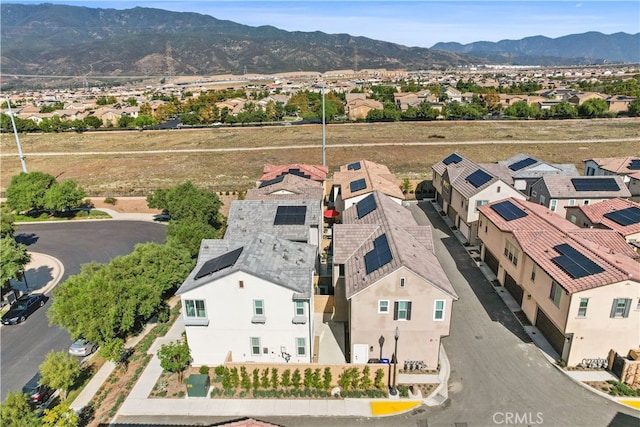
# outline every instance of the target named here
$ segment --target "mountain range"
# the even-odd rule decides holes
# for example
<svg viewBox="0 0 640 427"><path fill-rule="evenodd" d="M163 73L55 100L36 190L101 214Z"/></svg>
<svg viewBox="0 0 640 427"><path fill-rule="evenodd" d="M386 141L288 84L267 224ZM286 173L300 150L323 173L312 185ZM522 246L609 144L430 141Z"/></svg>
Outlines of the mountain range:
<svg viewBox="0 0 640 427"><path fill-rule="evenodd" d="M608 61L623 62L640 62L640 35L588 33L552 39L540 36L517 40L505 40L497 43L479 42L463 45L456 43L439 43L430 48L411 47L347 34L328 34L321 32L289 32L270 26L253 27L200 14L139 7L121 10L46 4L30 5L1 3L0 8L2 23L0 31L2 75L100 76L155 76L259 73L266 74L291 71L324 71L342 69L436 69L484 63L543 65L592 64Z"/></svg>

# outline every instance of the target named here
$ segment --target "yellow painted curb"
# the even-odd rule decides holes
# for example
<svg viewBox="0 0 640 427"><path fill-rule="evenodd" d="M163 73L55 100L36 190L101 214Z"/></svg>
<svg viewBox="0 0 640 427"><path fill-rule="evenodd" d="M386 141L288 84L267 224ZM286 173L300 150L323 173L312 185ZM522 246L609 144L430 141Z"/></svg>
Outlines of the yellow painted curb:
<svg viewBox="0 0 640 427"><path fill-rule="evenodd" d="M372 415L375 416L389 415L406 412L407 411L422 404L422 401L371 401L371 407Z"/></svg>
<svg viewBox="0 0 640 427"><path fill-rule="evenodd" d="M619 402L637 409L640 409L640 401L636 400L620 400Z"/></svg>

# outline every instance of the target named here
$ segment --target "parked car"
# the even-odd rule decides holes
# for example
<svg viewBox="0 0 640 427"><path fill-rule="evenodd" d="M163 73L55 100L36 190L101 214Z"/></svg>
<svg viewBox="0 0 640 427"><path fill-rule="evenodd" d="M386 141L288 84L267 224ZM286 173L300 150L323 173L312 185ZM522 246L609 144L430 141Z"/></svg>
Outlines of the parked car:
<svg viewBox="0 0 640 427"><path fill-rule="evenodd" d="M29 403L32 408L36 408L41 406L47 402L53 393L53 390L47 386L39 384L40 379L41 377L39 373L38 373L28 381L22 389L22 392L27 395Z"/></svg>
<svg viewBox="0 0 640 427"><path fill-rule="evenodd" d="M89 355L93 353L98 349L98 345L96 343L92 343L82 338L80 338L73 342L69 348L69 354L80 357L84 357Z"/></svg>
<svg viewBox="0 0 640 427"><path fill-rule="evenodd" d="M15 324L24 322L28 316L32 314L36 309L45 305L47 298L43 293L35 293L33 294L27 294L20 297L12 304L8 312L1 319L2 324L7 325Z"/></svg>

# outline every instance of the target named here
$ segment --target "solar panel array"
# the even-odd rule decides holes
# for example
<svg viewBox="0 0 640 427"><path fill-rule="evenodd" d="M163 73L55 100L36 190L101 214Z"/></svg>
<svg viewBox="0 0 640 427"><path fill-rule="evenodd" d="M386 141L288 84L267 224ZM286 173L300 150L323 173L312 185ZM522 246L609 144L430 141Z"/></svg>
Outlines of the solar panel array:
<svg viewBox="0 0 640 427"><path fill-rule="evenodd" d="M308 174L306 174L303 172L298 168L292 168L288 170L288 171L281 174L282 175L290 174L294 175L308 179L309 179L312 177Z"/></svg>
<svg viewBox="0 0 640 427"><path fill-rule="evenodd" d="M306 206L278 206L276 214L274 221L274 225L302 225L305 223L306 213Z"/></svg>
<svg viewBox="0 0 640 427"><path fill-rule="evenodd" d="M235 264L243 250L243 246L239 248L210 260L206 261L200 269L195 276L195 280L196 280L214 273L221 270L232 266Z"/></svg>
<svg viewBox="0 0 640 427"><path fill-rule="evenodd" d="M604 269L568 244L562 244L554 247L555 250L562 255L551 259L552 261L571 277L575 279L584 277L603 272Z"/></svg>
<svg viewBox="0 0 640 427"><path fill-rule="evenodd" d="M614 178L572 178L571 180L574 187L576 191L619 191L620 189L618 184Z"/></svg>
<svg viewBox="0 0 640 427"><path fill-rule="evenodd" d="M361 165L360 162L356 162L348 164L347 169L348 170L359 170L361 169Z"/></svg>
<svg viewBox="0 0 640 427"><path fill-rule="evenodd" d="M377 207L376 201L374 197L373 193L372 193L357 203L356 206L358 217L360 219L376 209Z"/></svg>
<svg viewBox="0 0 640 427"><path fill-rule="evenodd" d="M462 160L462 158L458 155L454 153L453 153L443 160L444 165L448 165L452 163L456 164Z"/></svg>
<svg viewBox="0 0 640 427"><path fill-rule="evenodd" d="M471 183L474 187L478 188L490 181L493 177L481 169L478 169L466 178L467 181Z"/></svg>
<svg viewBox="0 0 640 427"><path fill-rule="evenodd" d="M391 252L386 235L385 233L374 240L374 249L369 252L365 255L365 260L366 274L369 274L390 262L393 258Z"/></svg>
<svg viewBox="0 0 640 427"><path fill-rule="evenodd" d="M608 218L621 225L626 226L638 223L640 222L640 208L636 207L630 207L628 208L604 214L604 217Z"/></svg>
<svg viewBox="0 0 640 427"><path fill-rule="evenodd" d="M499 203L491 205L491 209L498 213L501 217L507 221L509 221L520 218L526 217L527 213L509 201L504 201Z"/></svg>
<svg viewBox="0 0 640 427"><path fill-rule="evenodd" d="M350 182L350 190L352 193L355 192L366 189L367 185L365 179L360 179Z"/></svg>
<svg viewBox="0 0 640 427"><path fill-rule="evenodd" d="M284 175L281 175L277 177L269 180L262 181L259 186L258 188L262 188L268 186L278 183L282 182L284 178Z"/></svg>
<svg viewBox="0 0 640 427"><path fill-rule="evenodd" d="M628 169L633 170L640 170L640 159L632 159L629 165L628 164Z"/></svg>
<svg viewBox="0 0 640 427"><path fill-rule="evenodd" d="M509 168L510 169L514 171L516 171L520 170L537 162L537 160L528 157L515 163L510 165Z"/></svg>

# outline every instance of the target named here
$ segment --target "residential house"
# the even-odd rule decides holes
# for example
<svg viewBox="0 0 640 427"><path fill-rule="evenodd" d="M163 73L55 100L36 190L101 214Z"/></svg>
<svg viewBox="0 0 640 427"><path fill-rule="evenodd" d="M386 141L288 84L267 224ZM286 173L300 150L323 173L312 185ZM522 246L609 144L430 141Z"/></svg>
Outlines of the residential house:
<svg viewBox="0 0 640 427"><path fill-rule="evenodd" d="M581 227L586 228L605 229L612 230L624 237L626 241L632 244L637 248L640 248L640 203L621 198L614 198L597 203L584 206L575 206L566 208L567 213L566 218L571 222Z"/></svg>
<svg viewBox="0 0 640 427"><path fill-rule="evenodd" d="M458 90L455 88L451 86L446 86L444 90L443 89L443 94L448 102L455 102L453 101L460 103L463 101L462 93Z"/></svg>
<svg viewBox="0 0 640 427"><path fill-rule="evenodd" d="M627 198L631 195L628 189L624 184L621 177L617 176L604 177L588 176L573 177L560 175L553 175L542 177L531 186L531 201L547 207L562 217L566 219L566 206L587 205L618 197Z"/></svg>
<svg viewBox="0 0 640 427"><path fill-rule="evenodd" d="M608 97L607 96L606 101L608 105L608 110L611 112L624 112L628 111L629 106L636 98L632 96L620 95L612 95Z"/></svg>
<svg viewBox="0 0 640 427"><path fill-rule="evenodd" d="M286 174L291 174L319 182L324 183L326 179L328 171L328 167L323 165L299 164L289 164L285 165L265 165L263 169L263 174L260 179L261 182L270 181Z"/></svg>
<svg viewBox="0 0 640 427"><path fill-rule="evenodd" d="M308 243L318 248L321 241L323 229L322 200L296 200L270 199L268 200L235 200L231 202L230 209L227 221L227 226L224 238L230 240L238 240L254 235L259 232L266 232L291 241Z"/></svg>
<svg viewBox="0 0 640 427"><path fill-rule="evenodd" d="M397 360L401 367L405 361L422 361L430 369L437 369L441 338L449 334L452 304L458 298L456 293L435 255L431 227L418 225L408 210L381 192L374 191L343 212L343 223L333 225L333 281L335 289L336 315L340 315L341 306L346 310L348 322L351 363L360 364L379 357L392 359L394 336L397 327L399 332ZM383 337L387 344L381 348L380 343Z"/></svg>
<svg viewBox="0 0 640 427"><path fill-rule="evenodd" d="M265 233L256 233L244 239L208 239L202 241L197 264L176 293L181 299L183 309L181 321L185 324L186 335L194 365L218 366L227 361L241 362L298 363L310 363L314 352L313 333L313 280L317 248L307 244L293 242Z"/></svg>
<svg viewBox="0 0 640 427"><path fill-rule="evenodd" d="M597 99L604 100L606 97L601 94L593 92L579 92L567 99L568 102L577 106L583 105L586 101L593 99Z"/></svg>
<svg viewBox="0 0 640 427"><path fill-rule="evenodd" d="M628 255L634 253L620 235L609 230L582 229L536 203L511 198L480 207L480 227L479 236L482 241L481 257L521 307L526 318L535 325L563 360L570 366L575 366L585 359L606 358L611 349L626 355L631 348L638 348L640 334L640 264Z"/></svg>
<svg viewBox="0 0 640 427"><path fill-rule="evenodd" d="M350 120L355 120L362 119L366 118L369 111L374 110L382 110L384 107L382 103L378 101L371 99L361 99L357 98L350 101L346 102L345 107L345 113Z"/></svg>
<svg viewBox="0 0 640 427"><path fill-rule="evenodd" d="M497 162L506 166L513 180L513 186L527 196L531 195L531 187L537 180L543 176L552 175L558 175L578 177L579 173L574 164L551 164L525 154L521 153L502 161Z"/></svg>
<svg viewBox="0 0 640 427"><path fill-rule="evenodd" d="M507 167L501 164L477 164L457 153L453 153L432 166L433 184L436 194L436 201L469 243L474 244L478 242L477 234L478 220L478 206L509 197L524 199L527 197L512 186L513 182Z"/></svg>
<svg viewBox="0 0 640 427"><path fill-rule="evenodd" d="M333 187L331 192L329 204L333 203L334 208L340 212L344 211L365 197L373 191L377 190L389 196L398 203L401 203L404 197L396 178L385 165L379 164L365 160L361 160L345 165L341 166L339 171L335 172L333 178Z"/></svg>
<svg viewBox="0 0 640 427"><path fill-rule="evenodd" d="M626 156L628 157L608 158L595 158L584 160L585 166L584 174L588 176L621 176L625 184L630 190L632 198L640 200L640 157L634 156Z"/></svg>
<svg viewBox="0 0 640 427"><path fill-rule="evenodd" d="M266 200L270 199L287 200L315 200L324 201L324 187L322 183L311 179L288 173L286 173L271 179L260 182L256 188L247 190L244 200Z"/></svg>

